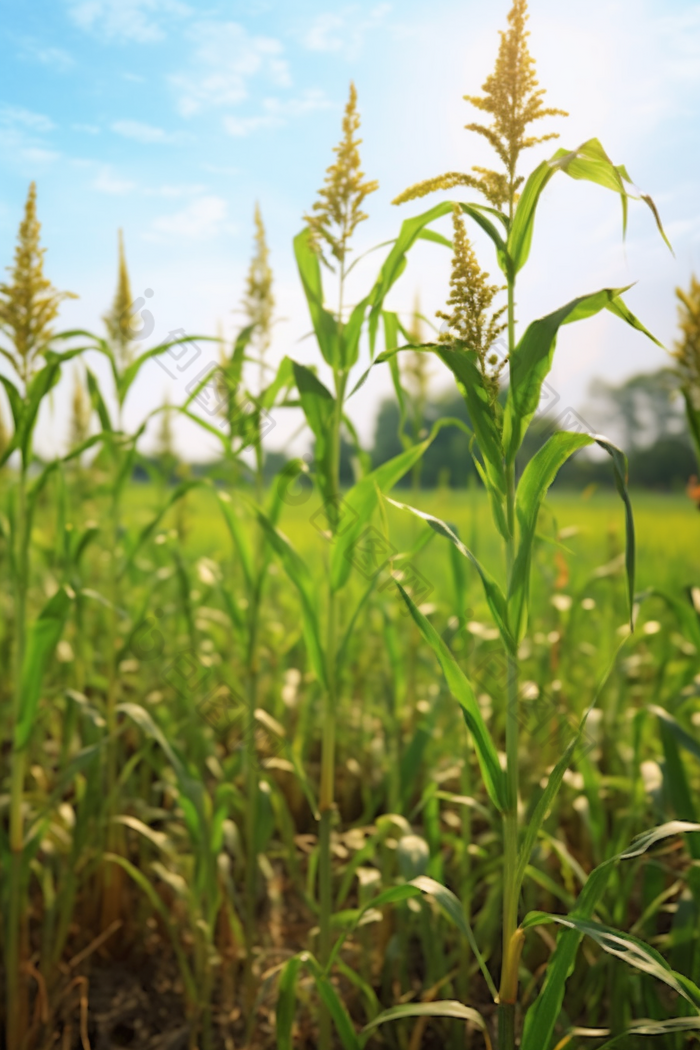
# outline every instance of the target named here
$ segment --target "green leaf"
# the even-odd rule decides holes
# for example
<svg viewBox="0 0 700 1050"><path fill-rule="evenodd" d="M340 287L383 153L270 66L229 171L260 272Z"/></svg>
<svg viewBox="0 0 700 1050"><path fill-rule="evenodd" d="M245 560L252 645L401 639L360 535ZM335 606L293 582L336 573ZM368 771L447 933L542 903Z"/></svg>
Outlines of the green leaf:
<svg viewBox="0 0 700 1050"><path fill-rule="evenodd" d="M153 533L170 508L194 488L201 487L209 483L204 479L191 479L182 482L176 486L170 496L150 522L142 528L130 548L124 565L120 573L120 577L126 573L133 563L138 551Z"/></svg>
<svg viewBox="0 0 700 1050"><path fill-rule="evenodd" d="M526 330L513 351L510 362L510 380L504 417L503 446L507 461L513 463L530 422L538 408L543 381L551 369L557 336L561 326L593 316L598 313L619 296L626 288L606 289L574 299L558 310L531 323Z"/></svg>
<svg viewBox="0 0 700 1050"><path fill-rule="evenodd" d="M536 841L540 830L559 789L574 752L578 744L590 713L594 709L615 665L620 650L627 640L624 636L618 644L610 662L596 689L593 699L585 712L573 737L548 777L547 784L526 824L525 833L519 853L515 879L516 893L518 893Z"/></svg>
<svg viewBox="0 0 700 1050"><path fill-rule="evenodd" d="M624 183L632 184L623 166L613 165L598 139L590 139L574 151L558 150L550 160L542 162L530 175L523 188L515 213L507 245L513 269L513 277L524 266L529 256L536 210L542 192L555 173L562 170L572 178L586 180L612 190L620 195L623 212L623 236L626 231L627 199L642 199L651 209L662 237L670 248L670 244L663 230L653 201L646 195L637 196L629 191Z"/></svg>
<svg viewBox="0 0 700 1050"><path fill-rule="evenodd" d="M226 493L217 493L219 505L226 523L238 556L248 592L252 594L254 577L253 558L246 532L241 523L236 511L230 502L230 496Z"/></svg>
<svg viewBox="0 0 700 1050"><path fill-rule="evenodd" d="M655 949L629 934L590 920L572 915L567 916L537 912L530 912L521 923L523 930L538 925L555 923L590 937L606 952L624 961L633 967L654 977L667 985L700 1010L700 989L689 979L675 972L661 955Z"/></svg>
<svg viewBox="0 0 700 1050"><path fill-rule="evenodd" d="M93 409L97 412L102 430L106 432L111 432L113 428L111 422L110 415L103 397L96 377L90 369L86 367L86 375L88 390Z"/></svg>
<svg viewBox="0 0 700 1050"><path fill-rule="evenodd" d="M295 956L286 963L281 973L276 1014L276 1036L278 1050L293 1050L292 1029L295 1011L295 991L299 968L302 966L311 972L320 996L329 1011L344 1050L360 1050L360 1044L351 1019L331 982L311 953L304 951Z"/></svg>
<svg viewBox="0 0 700 1050"><path fill-rule="evenodd" d="M433 896L442 911L457 928L467 940L477 960L493 998L497 1002L498 996L496 988L476 942L473 932L466 918L463 905L453 893L440 883L429 877L422 875L412 880L410 884L415 887L423 893Z"/></svg>
<svg viewBox="0 0 700 1050"><path fill-rule="evenodd" d="M512 573L508 596L509 624L518 644L526 632L529 597L530 566L539 510L547 491L561 466L575 451L590 444L593 440L586 434L562 432L553 435L530 461L524 471L516 492L516 512L520 527L520 536Z"/></svg>
<svg viewBox="0 0 700 1050"><path fill-rule="evenodd" d="M369 300L367 296L354 307L348 319L340 328L340 361L342 369L348 371L356 364L359 354L359 343Z"/></svg>
<svg viewBox="0 0 700 1050"><path fill-rule="evenodd" d="M355 485L343 499L343 526L335 538L331 561L330 578L332 591L336 592L344 586L350 574L353 552L362 532L368 529L370 520L379 498L379 494L389 490L414 466L444 426L451 425L463 426L462 422L445 417L437 421L428 437L422 442L405 451L378 467Z"/></svg>
<svg viewBox="0 0 700 1050"><path fill-rule="evenodd" d="M574 929L567 929L559 935L556 946L547 966L545 980L539 995L526 1014L521 1050L549 1050L552 1034L562 1006L566 982L573 969L582 934ZM639 836L623 851L599 865L590 875L578 898L576 907L570 916L589 920L605 890L614 866L621 860L632 859L640 856L659 841L677 834L700 830L700 825L673 820Z"/></svg>
<svg viewBox="0 0 700 1050"><path fill-rule="evenodd" d="M418 238L425 227L435 220L452 212L452 202L442 202L424 213L406 220L402 224L399 234L382 266L374 287L370 295L371 310L370 319L370 352L373 357L376 333L386 297L394 284L405 268L407 253Z"/></svg>
<svg viewBox="0 0 700 1050"><path fill-rule="evenodd" d="M454 1000L446 1000L423 1003L409 1003L390 1008L382 1013L362 1029L363 1034L368 1032L384 1023L409 1017L440 1017L449 1018L471 1022L480 1030L486 1032L487 1028L484 1019L478 1011Z"/></svg>
<svg viewBox="0 0 700 1050"><path fill-rule="evenodd" d="M647 1036L666 1035L675 1033L700 1030L700 1017L683 1017L661 1020L641 1019L632 1023L626 1031L605 1042L597 1050L607 1050L632 1036Z"/></svg>
<svg viewBox="0 0 700 1050"><path fill-rule="evenodd" d="M9 379L4 376L0 375L0 380L6 392L9 401L13 419L14 429L12 437L3 451L0 457L0 467L6 462L18 446L19 439L22 423L22 417L24 409L23 399L15 386Z"/></svg>
<svg viewBox="0 0 700 1050"><path fill-rule="evenodd" d="M496 416L496 408L492 401L479 366L476 352L463 348L450 348L438 344L435 352L454 375L467 406L472 426L476 435L479 448L484 458L490 488L502 499L506 498L506 483L503 462L503 450L500 431Z"/></svg>
<svg viewBox="0 0 700 1050"><path fill-rule="evenodd" d="M424 213L406 220L402 224L399 234L381 268L376 282L368 298L371 308L369 323L370 339L370 354L373 358L378 325L387 295L406 267L408 252L417 239L426 239L451 246L449 241L424 228L437 219L452 213L454 206L453 202L446 201L438 204ZM495 210L481 205L458 202L458 206L484 230L494 243L500 268L507 273L506 244L498 228L491 220L498 215Z"/></svg>
<svg viewBox="0 0 700 1050"><path fill-rule="evenodd" d="M616 486L625 506L627 543L626 560L630 625L632 621L635 568L635 537L632 510L626 486L627 462L623 453L604 438L591 436L587 434L562 431L554 433L530 461L524 471L516 492L516 512L520 528L520 536L508 594L508 623L518 645L526 631L529 600L530 568L539 510L546 494L561 466L578 449L597 442L612 457Z"/></svg>
<svg viewBox="0 0 700 1050"><path fill-rule="evenodd" d="M465 721L472 736L485 785L490 798L498 810L502 812L506 807L506 791L504 774L500 764L497 751L485 723L471 685L443 640L429 621L418 609L403 588L397 583L398 588L417 626L437 657L443 671L449 689L462 708Z"/></svg>
<svg viewBox="0 0 700 1050"><path fill-rule="evenodd" d="M668 712L657 706L651 706L650 711L658 718L664 755L664 780L670 803L677 817L682 820L693 821L697 820L697 811L691 791L684 763L679 752L679 746L695 757L700 759L700 745ZM689 834L688 843L691 854L696 861L700 859L700 835Z"/></svg>
<svg viewBox="0 0 700 1050"><path fill-rule="evenodd" d="M20 750L26 747L32 735L43 678L49 660L61 635L74 595L72 591L62 586L46 604L37 619L29 629L21 672L21 699L17 721L14 728L14 750Z"/></svg>
<svg viewBox="0 0 700 1050"><path fill-rule="evenodd" d="M466 547L448 524L430 514L388 498L390 504L400 510L408 511L427 523L435 532L449 540L458 551L473 564L481 578L488 604L505 645L511 652L515 652L515 645L508 626L506 598L497 582L481 564L471 551Z"/></svg>
<svg viewBox="0 0 700 1050"><path fill-rule="evenodd" d="M278 1050L294 1050L292 1035L292 1030L296 1009L296 983L302 960L300 954L289 959L282 969L278 985L278 992L276 1008L276 1041Z"/></svg>
<svg viewBox="0 0 700 1050"><path fill-rule="evenodd" d="M33 433L39 409L43 399L60 379L60 371L61 359L57 355L51 354L46 365L35 374L29 383L24 401L20 424L17 435L17 446L21 450L23 465L27 467L31 459L31 445Z"/></svg>
<svg viewBox="0 0 700 1050"><path fill-rule="evenodd" d="M305 417L315 437L315 457L317 465L317 481L324 501L332 501L335 495L332 482L334 453L331 437L336 406L335 398L310 368L296 362L292 362L295 381Z"/></svg>
<svg viewBox="0 0 700 1050"><path fill-rule="evenodd" d="M103 860L116 864L124 869L145 894L163 922L169 934L178 963L179 969L187 995L190 1004L195 1005L199 1000L197 989L192 973L180 941L179 931L171 917L171 910L165 904L151 883L140 870L125 858L113 853L106 852Z"/></svg>
<svg viewBox="0 0 700 1050"><path fill-rule="evenodd" d="M134 721L144 732L158 743L173 769L181 785L187 781L187 771L183 761L173 748L160 728L154 721L148 711L139 704L127 702L117 705L117 711L126 715Z"/></svg>
<svg viewBox="0 0 700 1050"><path fill-rule="evenodd" d="M634 595L636 564L636 544L633 513L627 488L628 476L628 468L627 457L619 448L600 436L596 436L595 442L611 456L616 489L625 506L625 521L626 539L625 560L628 589L628 606L630 630L634 631Z"/></svg>
<svg viewBox="0 0 700 1050"><path fill-rule="evenodd" d="M313 668L320 682L325 685L327 680L324 654L321 639L316 600L316 588L306 564L283 533L273 526L269 519L257 506L255 510L258 522L264 531L268 542L279 558L287 575L296 588L301 601L303 631L308 654Z"/></svg>
<svg viewBox="0 0 700 1050"><path fill-rule="evenodd" d="M127 366L117 380L117 395L119 404L123 405L130 388L137 376L144 363L154 357L159 356L174 346L196 341L219 342L215 337L196 335L186 335L175 339L162 343L145 351Z"/></svg>
<svg viewBox="0 0 700 1050"><path fill-rule="evenodd" d="M335 317L322 305L324 300L319 257L311 245L309 228L304 228L293 240L295 256L315 335L324 359L330 366L340 367L340 351L338 335L338 327Z"/></svg>

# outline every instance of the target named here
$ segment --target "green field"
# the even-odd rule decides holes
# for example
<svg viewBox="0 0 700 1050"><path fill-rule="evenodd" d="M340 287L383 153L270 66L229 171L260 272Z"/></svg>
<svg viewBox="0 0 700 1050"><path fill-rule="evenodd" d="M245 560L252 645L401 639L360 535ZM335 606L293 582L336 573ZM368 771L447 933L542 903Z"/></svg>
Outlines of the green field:
<svg viewBox="0 0 700 1050"><path fill-rule="evenodd" d="M97 332L58 326L65 298L45 274L35 182L29 188L9 277L0 284L0 917L0 1050L647 1050L684 1050L700 1033L700 523L693 457L700 463L700 282L679 293L679 336L662 371L597 387L630 457L567 410L550 422L547 381L563 326L607 314L632 340L656 339L629 307L626 288L600 287L533 318L520 282L555 177L619 196L624 228L633 207L670 249L658 210L596 139L544 153L523 172L530 148L549 142L566 113L544 99L529 50L526 0L513 0L494 66L477 96L464 95L479 121L465 126L494 152L496 166L430 176L398 193L395 235L362 255L354 237L379 185L362 171L359 98L352 80L332 161L290 247L299 278L294 309L302 311L307 344L277 341L278 304L261 206L254 207L254 250L236 312L244 319L232 338L173 330L160 343L147 302L157 283L134 300L120 231L116 295ZM200 105L245 100L244 78L269 65L275 82L287 79L282 43L229 22L208 44L208 21L183 29L205 66L220 47L227 65L190 88L180 114L191 122L184 135L124 119L109 130L135 141L142 166L148 149L194 148ZM141 231L143 245L169 256L166 237L201 239L232 233L225 199L200 192L123 179L115 167L82 161L74 167L118 200L184 197ZM188 4L68 4L76 22L140 44L162 39L158 21L194 17ZM417 295L409 313L393 297L420 239L450 255L449 278L430 332ZM180 387L178 403L149 401L142 370L156 356L179 362L203 339L220 362ZM324 91L265 100L259 116L224 123L243 155L245 130L270 131L327 104ZM355 391L379 376L391 376L395 403L378 417L375 448L364 449L352 421ZM292 409L303 423L295 435L314 455L287 461L264 447L271 414ZM557 222L557 240L541 246L535 268L548 292L579 250ZM219 445L206 472L176 452L185 420ZM46 115L4 105L11 140L60 129ZM310 50L358 20L352 4L308 36ZM49 411L69 376L74 385L65 435ZM70 56L26 39L20 58L72 64ZM688 498L627 489L631 479L687 488ZM37 137L17 157L56 171ZM435 399L429 363L437 360L454 393ZM423 481L464 478L464 490L419 488ZM590 247L608 237L608 221L590 220ZM351 37L358 40L390 11L385 3ZM588 453L600 455L615 489L596 489L603 476ZM151 407L132 432L127 425L140 402ZM424 162L417 113L413 151ZM187 64L169 87L191 82ZM385 39L403 47L403 27Z"/></svg>

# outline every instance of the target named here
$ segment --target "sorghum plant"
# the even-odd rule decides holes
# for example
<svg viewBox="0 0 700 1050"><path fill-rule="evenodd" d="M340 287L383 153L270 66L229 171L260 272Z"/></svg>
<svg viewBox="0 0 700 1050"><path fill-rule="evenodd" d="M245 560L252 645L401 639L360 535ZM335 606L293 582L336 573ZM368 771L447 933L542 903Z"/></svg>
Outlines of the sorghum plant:
<svg viewBox="0 0 700 1050"><path fill-rule="evenodd" d="M485 80L483 96L465 98L492 118L491 124L467 124L491 144L503 165L499 171L473 167L474 174L448 173L405 190L394 203L412 200L433 191L465 186L479 190L489 203L445 203L413 221L419 226L453 211L454 251L448 311L437 314L448 323L438 342L405 348L433 352L449 367L466 402L473 429L476 467L489 493L494 525L504 542L503 583L475 558L447 523L402 504L450 541L476 568L503 645L507 667L503 712L505 724L505 767L501 765L495 738L484 719L472 685L433 626L398 583L411 615L440 662L450 690L461 704L490 800L501 816L503 849L501 977L497 992L476 945L475 953L498 1007L498 1043L500 1050L513 1050L516 1041L519 961L527 929L542 922L558 922L568 927L549 963L543 989L526 1015L521 1045L528 1050L547 1048L561 1007L567 974L582 934L591 935L603 949L624 957L682 992L695 1007L700 1007L700 991L676 973L651 948L591 920L614 860L607 861L592 874L573 912L566 916L533 913L519 922L519 902L523 877L543 821L573 757L584 722L549 775L547 785L523 827L520 819L519 649L527 631L530 600L530 572L539 509L560 467L578 450L595 442L611 456L617 489L626 507L628 602L632 629L634 589L634 527L626 483L626 457L604 437L557 431L530 460L516 485L515 459L540 401L542 384L551 367L559 328L607 309L649 336L621 298L625 289L608 288L576 298L558 310L530 324L518 339L516 328L516 280L529 255L537 206L546 184L558 171L613 189L621 195L625 225L631 184L624 166L615 166L595 138L573 151L560 150L525 178L518 168L523 151L555 135L531 136L529 124L564 112L545 107L527 44L525 0L515 0L501 41L495 71ZM466 233L465 216L478 224L490 237L505 281L506 307L493 303L500 289L481 268ZM620 857L634 856L664 835L696 827L671 825L651 831ZM455 1003L434 1004L435 1014L469 1018L474 1012ZM374 1021L431 1012L431 1007L407 1005ZM509 335L507 357L497 353L496 340L504 327ZM504 408L498 398L500 380L507 372L509 381ZM377 362L390 359L397 350L381 353ZM654 213L663 233L652 201L643 197ZM399 241L393 252L399 266Z"/></svg>

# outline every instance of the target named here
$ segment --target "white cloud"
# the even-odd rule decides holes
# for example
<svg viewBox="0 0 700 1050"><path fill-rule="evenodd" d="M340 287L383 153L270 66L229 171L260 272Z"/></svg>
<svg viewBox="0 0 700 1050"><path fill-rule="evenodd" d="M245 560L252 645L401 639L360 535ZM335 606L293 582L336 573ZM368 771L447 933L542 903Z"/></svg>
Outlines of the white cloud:
<svg viewBox="0 0 700 1050"><path fill-rule="evenodd" d="M110 166L105 165L100 171L93 183L93 188L99 192L111 195L123 195L133 191L136 187L136 183L131 180L122 178L115 174Z"/></svg>
<svg viewBox="0 0 700 1050"><path fill-rule="evenodd" d="M168 199L174 199L201 194L205 191L206 187L201 184L166 184L156 187L143 189L143 193L147 196L161 197Z"/></svg>
<svg viewBox="0 0 700 1050"><path fill-rule="evenodd" d="M164 129L133 120L122 120L114 122L111 126L111 130L120 135L143 144L164 143L173 143L182 141L182 136L177 133L166 132Z"/></svg>
<svg viewBox="0 0 700 1050"><path fill-rule="evenodd" d="M178 0L69 0L68 8L70 17L79 28L110 40L144 43L157 42L165 37L164 23L171 17L187 17L193 9Z"/></svg>
<svg viewBox="0 0 700 1050"><path fill-rule="evenodd" d="M54 130L55 125L47 116L19 107L6 105L0 107L0 147L5 157L26 171L28 165L29 173L33 175L35 167L50 164L59 158L60 154L47 146L40 134Z"/></svg>
<svg viewBox="0 0 700 1050"><path fill-rule="evenodd" d="M56 151L42 147L34 146L25 146L21 151L23 159L34 165L45 165L50 164L59 159L60 154Z"/></svg>
<svg viewBox="0 0 700 1050"><path fill-rule="evenodd" d="M227 202L221 197L210 195L198 198L180 211L153 219L150 239L163 239L182 238L190 240L209 240L223 231L231 232L236 228L225 221L228 209Z"/></svg>
<svg viewBox="0 0 700 1050"><path fill-rule="evenodd" d="M356 58L361 51L366 34L382 23L391 10L391 4L381 3L362 18L358 5L352 5L333 12L322 13L315 20L303 38L303 44L308 50L330 53L341 53L347 58Z"/></svg>
<svg viewBox="0 0 700 1050"><path fill-rule="evenodd" d="M193 27L189 35L195 45L189 72L172 76L170 80L178 95L178 109L183 116L190 116L205 109L236 105L248 96L248 80L257 76L262 77L278 86L287 87L290 82L287 64L283 57L283 45L274 38L263 36L251 36L242 25L232 22L201 22Z"/></svg>
<svg viewBox="0 0 700 1050"><path fill-rule="evenodd" d="M72 56L60 47L46 46L31 38L24 38L21 45L21 56L51 67L60 72L65 72L75 64Z"/></svg>
<svg viewBox="0 0 700 1050"><path fill-rule="evenodd" d="M0 122L6 126L19 127L36 132L48 132L57 126L46 116L23 108L4 104L0 109Z"/></svg>
<svg viewBox="0 0 700 1050"><path fill-rule="evenodd" d="M289 119L301 116L307 113L329 108L332 105L321 90L309 90L299 97L283 100L272 97L263 101L263 113L247 117L240 117L233 115L226 116L223 121L226 131L233 136L242 137L258 129L268 127L278 127L287 123Z"/></svg>

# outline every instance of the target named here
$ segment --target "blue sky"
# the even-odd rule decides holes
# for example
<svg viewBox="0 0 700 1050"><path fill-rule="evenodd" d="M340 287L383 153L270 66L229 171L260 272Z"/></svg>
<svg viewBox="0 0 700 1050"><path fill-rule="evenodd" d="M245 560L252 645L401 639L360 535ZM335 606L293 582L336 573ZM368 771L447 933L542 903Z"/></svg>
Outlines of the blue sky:
<svg viewBox="0 0 700 1050"><path fill-rule="evenodd" d="M350 78L356 81L363 120L364 171L381 182L357 239L358 252L395 235L401 219L422 209L420 203L394 208L389 202L404 186L444 170L464 170L490 159L484 145L462 129L473 113L461 96L477 92L493 62L509 3L447 0L326 4L323 0L198 4L169 0L42 0L22 5L3 0L1 26L3 58L0 86L0 257L9 264L29 180L37 181L48 274L56 286L80 294L63 308L62 323L98 328L115 290L117 228L123 227L134 295L152 289L153 343L175 330L233 335L251 244L253 206L259 200L270 235L279 315L272 355L315 361L305 310L294 267L290 244L331 160ZM616 163L624 162L638 185L656 199L675 248L675 260L663 245L643 204L633 208L626 246L621 243L619 205L613 194L561 177L551 183L541 208L530 265L518 290L518 316L524 322L582 292L636 282L628 302L664 343L673 341L675 323L674 287L699 266L700 3L680 0L532 0L530 45L550 102L572 113L555 125L568 149L597 134ZM567 331L560 341L552 380L563 405L581 408L592 376L614 378L664 364L664 353L606 316ZM418 288L428 314L444 305L450 258L444 249L422 244L393 296L392 306L408 311ZM178 401L185 383L150 363L127 406L126 423L135 424L168 393ZM389 377L378 369L350 410L365 441L370 441L376 404L390 391ZM42 420L39 447L54 447L64 431L69 382ZM184 426L177 434L182 453L206 456L210 439ZM281 412L269 446L286 448L298 422ZM357 269L356 294L373 279L379 255ZM484 266L494 269L488 245L475 236ZM532 164L555 147L532 151Z"/></svg>

